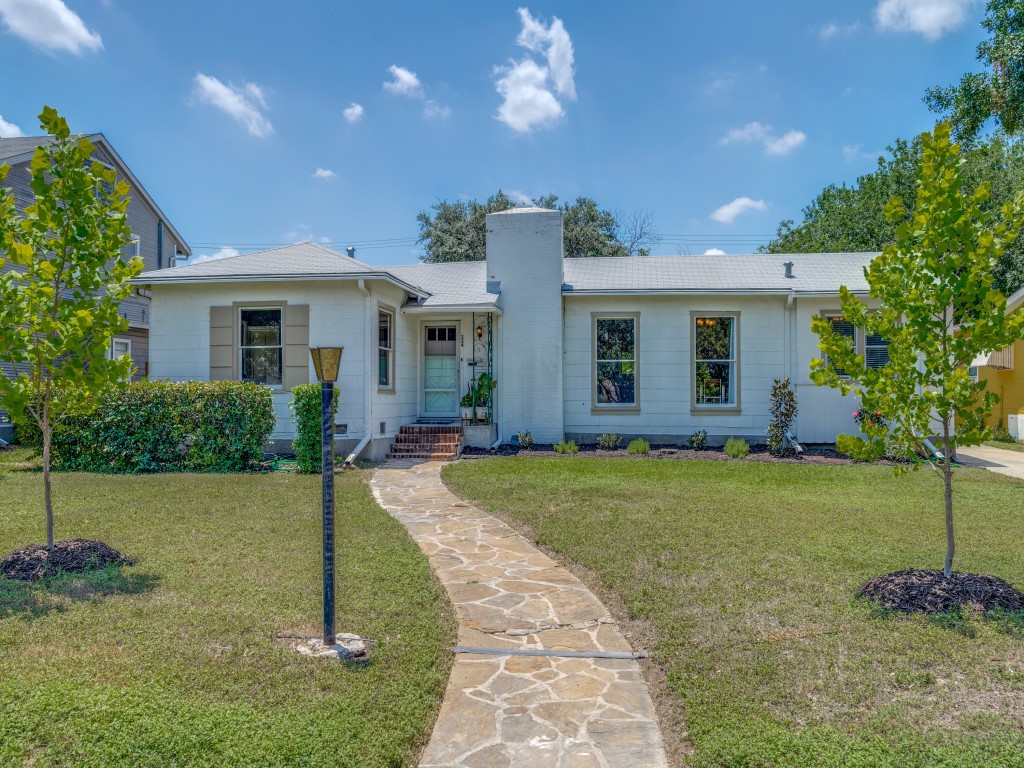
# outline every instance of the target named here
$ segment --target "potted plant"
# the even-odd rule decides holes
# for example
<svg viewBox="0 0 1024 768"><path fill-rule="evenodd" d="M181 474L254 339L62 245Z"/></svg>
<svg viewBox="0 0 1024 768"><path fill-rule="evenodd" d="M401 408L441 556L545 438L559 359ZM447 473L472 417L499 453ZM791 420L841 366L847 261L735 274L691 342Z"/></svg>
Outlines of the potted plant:
<svg viewBox="0 0 1024 768"><path fill-rule="evenodd" d="M484 373L476 378L475 398L475 411L477 420L483 423L487 423L489 407L491 403L491 391L496 388L497 382L490 374Z"/></svg>
<svg viewBox="0 0 1024 768"><path fill-rule="evenodd" d="M471 384L466 394L460 399L460 409L462 421L467 423L473 420L474 414L474 388Z"/></svg>

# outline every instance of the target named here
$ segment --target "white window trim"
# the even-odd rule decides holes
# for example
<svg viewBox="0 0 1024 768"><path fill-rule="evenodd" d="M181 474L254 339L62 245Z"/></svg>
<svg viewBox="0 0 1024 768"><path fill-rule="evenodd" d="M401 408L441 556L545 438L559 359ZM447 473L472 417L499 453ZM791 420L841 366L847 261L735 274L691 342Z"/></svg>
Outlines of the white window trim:
<svg viewBox="0 0 1024 768"><path fill-rule="evenodd" d="M689 319L690 347L689 353L690 363L690 404L691 414L725 413L738 414L742 412L742 402L741 371L742 367L741 338L741 311L711 310L691 310ZM731 360L698 360L696 356L696 324L698 318L732 318ZM731 380L729 384L730 403L697 403L697 388L696 369L698 362L712 362L727 363L731 365Z"/></svg>
<svg viewBox="0 0 1024 768"><path fill-rule="evenodd" d="M377 337L378 365L378 392L394 393L396 389L396 381L395 350L397 337L396 320L396 311L391 307L384 305L378 305ZM380 318L381 314L389 316L389 337L390 347L386 348L380 345ZM380 383L379 372L379 360L380 350L387 350L388 381L386 385Z"/></svg>
<svg viewBox="0 0 1024 768"><path fill-rule="evenodd" d="M591 334L592 338L591 359L592 368L591 381L591 413L639 413L641 405L640 388L640 312L592 312L591 317ZM599 320L623 320L621 319L633 320L634 354L632 361L634 368L634 401L629 403L600 403L597 398L598 368L599 362L618 362L622 360L598 360L597 353L597 342L598 338L597 325Z"/></svg>
<svg viewBox="0 0 1024 768"><path fill-rule="evenodd" d="M243 377L244 366L243 361L244 349L279 349L281 353L281 367L280 374L281 382L277 384L264 384L271 390L276 392L285 390L285 365L284 361L285 349L285 329L284 325L285 317L284 307L280 305L238 305L235 317L235 330L238 343L236 354L238 381L247 382ZM269 311L280 312L280 343L276 345L262 345L256 346L243 344L241 316L243 311Z"/></svg>
<svg viewBox="0 0 1024 768"><path fill-rule="evenodd" d="M116 337L111 339L110 346L107 355L109 360L118 359L115 357L114 350L115 344L122 343L126 345L127 347L125 354L132 360L132 344L131 339L122 337Z"/></svg>

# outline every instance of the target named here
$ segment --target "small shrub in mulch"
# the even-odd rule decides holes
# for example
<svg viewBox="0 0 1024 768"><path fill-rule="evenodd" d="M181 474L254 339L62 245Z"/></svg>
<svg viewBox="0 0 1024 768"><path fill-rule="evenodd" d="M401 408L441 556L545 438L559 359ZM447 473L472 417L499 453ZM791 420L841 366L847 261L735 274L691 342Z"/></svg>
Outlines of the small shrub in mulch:
<svg viewBox="0 0 1024 768"><path fill-rule="evenodd" d="M985 612L994 611L1018 612L1024 610L1024 593L1017 590L1004 580L996 577L964 573L955 573L947 579L940 570L908 569L872 579L861 587L858 594L875 601L890 610L907 613L943 614L963 608L974 608Z"/></svg>
<svg viewBox="0 0 1024 768"><path fill-rule="evenodd" d="M53 552L48 551L44 545L31 545L13 552L0 559L0 575L6 578L28 581L38 580L61 573L79 573L112 565L128 565L134 563L131 559L105 544L101 542L76 538L55 542Z"/></svg>

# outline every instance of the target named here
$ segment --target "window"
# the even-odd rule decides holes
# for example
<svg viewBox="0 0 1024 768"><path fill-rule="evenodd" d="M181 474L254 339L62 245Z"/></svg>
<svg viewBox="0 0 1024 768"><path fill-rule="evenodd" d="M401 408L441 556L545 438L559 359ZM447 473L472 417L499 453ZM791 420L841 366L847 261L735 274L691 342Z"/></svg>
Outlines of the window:
<svg viewBox="0 0 1024 768"><path fill-rule="evenodd" d="M378 317L378 387L384 389L394 389L393 379L394 365L394 316L392 312L384 310L379 310Z"/></svg>
<svg viewBox="0 0 1024 768"><path fill-rule="evenodd" d="M836 334L850 339L854 351L864 356L865 366L877 370L889 363L888 341L878 334L867 334L864 329L855 326L841 315L826 316ZM833 366L836 373L841 376L846 376L845 370L838 367Z"/></svg>
<svg viewBox="0 0 1024 768"><path fill-rule="evenodd" d="M126 259L128 259L141 256L141 239L133 232L130 236L126 245L120 250Z"/></svg>
<svg viewBox="0 0 1024 768"><path fill-rule="evenodd" d="M638 316L595 317L594 334L595 406L600 407L637 407L637 328Z"/></svg>
<svg viewBox="0 0 1024 768"><path fill-rule="evenodd" d="M282 310L278 308L242 308L240 312L240 360L241 380L271 386L281 386L283 381Z"/></svg>
<svg viewBox="0 0 1024 768"><path fill-rule="evenodd" d="M131 360L131 340L123 338L112 338L110 346L107 355L109 359L116 360L126 356Z"/></svg>
<svg viewBox="0 0 1024 768"><path fill-rule="evenodd" d="M693 352L694 406L699 407L738 407L737 342L738 315L699 315L693 317Z"/></svg>

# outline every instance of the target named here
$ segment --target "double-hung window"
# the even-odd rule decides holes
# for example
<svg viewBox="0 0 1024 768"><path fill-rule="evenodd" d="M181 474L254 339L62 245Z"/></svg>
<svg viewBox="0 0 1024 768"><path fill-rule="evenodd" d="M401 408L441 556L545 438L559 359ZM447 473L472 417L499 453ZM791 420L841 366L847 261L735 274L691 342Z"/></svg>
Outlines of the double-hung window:
<svg viewBox="0 0 1024 768"><path fill-rule="evenodd" d="M594 316L593 336L594 340L594 405L595 409L637 408L639 404L637 373L638 330L639 314L615 316Z"/></svg>
<svg viewBox="0 0 1024 768"><path fill-rule="evenodd" d="M734 409L739 407L738 334L739 314L691 313L693 404L694 409L715 408L727 408Z"/></svg>
<svg viewBox="0 0 1024 768"><path fill-rule="evenodd" d="M239 343L241 380L261 384L277 387L283 384L283 310L278 308L243 308L239 310L240 327Z"/></svg>
<svg viewBox="0 0 1024 768"><path fill-rule="evenodd" d="M888 340L878 334L866 332L864 328L858 327L841 315L826 315L834 333L838 335L849 339L854 352L864 356L865 366L876 370L885 366L889 361ZM832 367L839 376L846 376L845 370L837 366Z"/></svg>
<svg viewBox="0 0 1024 768"><path fill-rule="evenodd" d="M380 308L378 315L378 388L387 390L394 389L394 313Z"/></svg>

